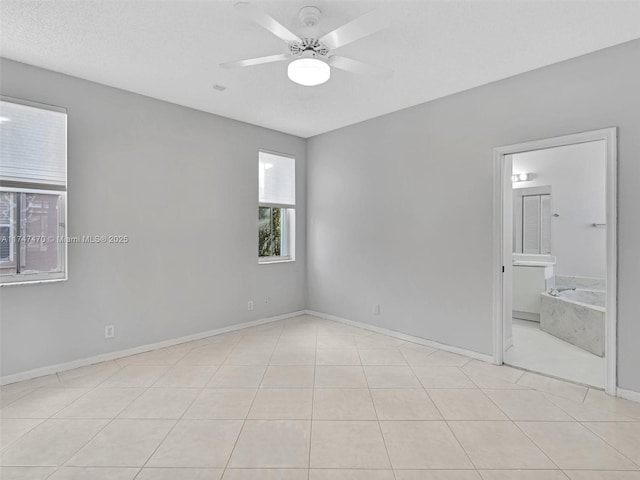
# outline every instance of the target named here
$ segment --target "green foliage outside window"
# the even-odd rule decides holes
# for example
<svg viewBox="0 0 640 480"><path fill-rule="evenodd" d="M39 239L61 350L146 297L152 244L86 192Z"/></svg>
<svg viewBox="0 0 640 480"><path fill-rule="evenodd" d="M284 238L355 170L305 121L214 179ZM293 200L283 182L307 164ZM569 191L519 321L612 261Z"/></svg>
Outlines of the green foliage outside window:
<svg viewBox="0 0 640 480"><path fill-rule="evenodd" d="M259 231L259 257L280 256L282 240L281 235L281 225L283 209L279 208L265 207L259 207L259 217L258 221Z"/></svg>

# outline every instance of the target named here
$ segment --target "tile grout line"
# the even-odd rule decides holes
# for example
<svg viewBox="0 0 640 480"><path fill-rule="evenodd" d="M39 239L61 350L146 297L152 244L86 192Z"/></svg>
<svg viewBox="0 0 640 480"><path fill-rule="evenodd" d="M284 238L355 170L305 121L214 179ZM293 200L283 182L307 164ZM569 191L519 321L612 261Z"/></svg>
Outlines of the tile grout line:
<svg viewBox="0 0 640 480"><path fill-rule="evenodd" d="M156 384L165 376L172 370L179 366L180 361L184 360L184 359L191 351L196 350L199 348L207 347L205 346L201 347L197 347L193 349L187 351L182 354L163 374L152 383L149 388L162 388L162 386L156 387ZM219 365L211 375L209 379L210 380L218 369ZM170 353L172 352L169 348L171 347L166 347L163 349ZM172 386L166 388L179 388L181 387L176 387Z"/></svg>
<svg viewBox="0 0 640 480"><path fill-rule="evenodd" d="M110 419L95 419L98 420L108 420L103 427L97 430L94 435L93 435L70 455L60 464L55 466L53 472L45 478L49 478L66 466L68 461L72 459L75 455L96 437L100 433L112 423L115 418ZM87 395L91 392L97 390L99 386L122 370L122 368L118 363L119 368L114 373L92 387L86 392L69 403L59 410L58 410L38 425L40 425L48 421L58 419L54 416L56 415L74 403ZM60 384L60 379L57 373L56 376ZM66 420L80 420L71 418ZM70 389L74 387L66 387ZM20 438L24 438L23 434ZM59 388L66 388L62 386Z"/></svg>
<svg viewBox="0 0 640 480"><path fill-rule="evenodd" d="M594 435L595 435L600 439L607 445L613 449L631 463L637 467L636 469L640 471L640 462L635 461L630 458L616 447L607 441L606 439L596 432L590 429L585 423L591 423L587 422L577 421L580 425ZM615 424L620 423L625 424L632 423L636 422L592 422L595 423L613 423Z"/></svg>
<svg viewBox="0 0 640 480"><path fill-rule="evenodd" d="M127 409L130 405L138 399L151 388L152 385L145 387L111 387L114 388L141 388L143 391L124 407L112 418L94 435L70 456L68 458L63 464L58 466L54 472L49 476L52 476L64 467L74 467L68 465L68 462L78 453L92 441L121 415L123 411ZM116 363L120 368L115 372L96 385L80 398L82 398L90 392L96 390L107 381L123 370L128 365L122 366L116 361ZM139 468L139 470L133 478L137 477L142 470L143 467L129 467L132 468ZM78 398L72 403L80 399ZM65 407L66 408L72 404L70 404Z"/></svg>
<svg viewBox="0 0 640 480"><path fill-rule="evenodd" d="M516 420L512 419L505 410L500 407L491 397L486 394L485 389L479 388L479 389L488 400L493 404L508 418L510 422L514 424L518 430L522 432L529 441L539 450L556 466L558 470L562 471L559 465L544 452L540 446L536 443L521 429ZM527 422L536 423L540 422L547 423L577 423L581 424L581 422L572 415L561 408L551 401L550 403L573 419L573 421L564 421L542 420L519 420L519 422ZM543 393L535 388L531 390L543 394ZM475 383L471 378L467 376L473 383ZM619 453L624 456L620 451ZM605 440L605 443L609 444ZM585 425L584 427L588 429Z"/></svg>
<svg viewBox="0 0 640 480"><path fill-rule="evenodd" d="M484 391L486 390L479 387L478 389L487 400L493 405L494 405L501 414L504 415L507 420L515 424L515 420L511 418L511 416ZM471 381L473 382L468 376L467 378ZM461 373L465 374L464 371Z"/></svg>
<svg viewBox="0 0 640 480"><path fill-rule="evenodd" d="M479 389L488 400L497 407L499 411L503 413L508 420L536 447L551 463L555 465L558 470L562 470L561 469L558 464L540 447L531 439L509 415L495 402L482 390L484 389ZM567 423L567 422L559 422L562 423ZM568 422L569 424L573 422Z"/></svg>
<svg viewBox="0 0 640 480"><path fill-rule="evenodd" d="M555 465L558 470L562 470L562 469L544 450L519 426L517 422L513 421L512 422L514 426L537 448L553 465ZM567 423L565 422L560 422L563 423Z"/></svg>
<svg viewBox="0 0 640 480"><path fill-rule="evenodd" d="M423 390L441 417L447 428L453 437L464 453L466 457L477 473L481 476L477 467L464 447L449 424L442 412L427 390L422 382L415 372L413 365L409 364L409 366L421 385ZM456 367L457 369L461 371L461 367Z"/></svg>
<svg viewBox="0 0 640 480"><path fill-rule="evenodd" d="M395 471L389 452L386 440L384 435L375 404L373 397L371 393L371 389L364 365L362 365L362 359L360 353L360 349L354 336L354 341L357 353L360 360L363 375L367 384L367 390L373 406L376 416L376 420L386 453L393 477L397 480Z"/></svg>
<svg viewBox="0 0 640 480"><path fill-rule="evenodd" d="M559 405L547 398L547 395L558 397L565 400L580 404L584 404L584 400L579 402L567 397L549 392L538 388L520 384L519 381L528 373L532 373L536 375L535 372L530 372L522 370L522 373L516 382L510 382L525 388L515 390L528 391L534 391L541 394L554 405L576 421L578 421L578 419ZM461 368L462 373L479 389L483 391L486 390L513 390L508 388L483 388L475 381ZM556 379L552 377L541 376L545 378L550 378L558 381L580 386L582 386L571 382L566 382L563 380ZM592 388L587 387L584 398L586 398L587 393ZM521 369L504 364L505 366L519 370ZM498 377L491 377L501 380L506 381ZM537 421L535 420L522 420L525 421ZM542 421L554 421L552 420L539 420ZM486 374L490 376L492 375Z"/></svg>
<svg viewBox="0 0 640 480"><path fill-rule="evenodd" d="M222 469L222 476L224 477L229 467L230 462L239 440L244 430L247 420L247 418L252 408L259 391L262 387L263 382L270 365L271 358L272 358L275 351L277 345L282 335L282 326L281 328L278 337L274 345L261 378L260 382L257 387L255 391L254 396L247 412L244 419L242 420L242 424L234 443L231 449L225 465Z"/></svg>
<svg viewBox="0 0 640 480"><path fill-rule="evenodd" d="M20 418L14 419L6 419L0 418L0 426L3 420L39 420L39 422L19 436L7 444L0 448L0 454L5 450L39 426L49 419L45 419L47 418L39 419Z"/></svg>
<svg viewBox="0 0 640 480"><path fill-rule="evenodd" d="M142 472L151 459L173 431L183 418L199 396L206 387L207 384L205 382L205 386L201 387L198 394L194 397L187 407L183 412L181 416L176 419L173 425L167 432L148 457L132 480L136 480ZM181 357L179 361L183 359L192 351L196 349L202 347L197 347L188 351ZM235 345L227 354L224 359L226 360L235 347ZM215 374L215 373L210 376L209 382ZM147 391L152 388L153 387L148 387ZM176 386L172 388L177 388Z"/></svg>
<svg viewBox="0 0 640 480"><path fill-rule="evenodd" d="M309 450L307 475L307 479L310 480L311 472L311 467L312 445L313 437L314 408L315 394L316 389L315 384L317 364L318 334L317 325L315 328L315 339L314 362L314 371L312 387L311 411L310 420Z"/></svg>
<svg viewBox="0 0 640 480"><path fill-rule="evenodd" d="M18 401L22 399L29 394L32 393L38 389L42 387L40 385L39 387L35 387L32 389L28 389L22 393L23 394L17 397L5 404L4 403L0 405L0 409L3 409ZM14 384L9 384L12 385Z"/></svg>
<svg viewBox="0 0 640 480"><path fill-rule="evenodd" d="M527 371L502 363L504 364L500 365L486 364L490 367L494 367L499 368L506 367L512 370L520 372L517 379L513 381L507 380L501 377L492 375L492 374L484 372L478 372L494 379L499 380L502 382L509 383L523 387L519 390L532 390L533 388L528 386L519 384L519 380L520 381ZM478 388L483 388L475 381L471 377L467 371L463 368L461 368L462 373L464 373L469 379L472 383L476 384ZM463 367L473 364L475 362L480 362L477 360L473 359L469 362L465 363ZM507 388L501 388L498 387L494 388L485 388L488 389L509 389Z"/></svg>
<svg viewBox="0 0 640 480"><path fill-rule="evenodd" d="M114 363L118 366L117 370L99 382L82 395L63 407L63 408L57 411L51 416L42 422L55 419L64 420L108 420L102 428L98 430L95 434L69 456L62 464L55 467L55 470L46 478L49 478L62 469L68 467L74 467L68 465L68 462L81 450L85 447L110 425L134 402L150 389L152 386L142 387L110 387L113 388L140 388L142 391L116 414L114 417L109 419L99 418L94 419L90 418L57 418L55 416L82 398L86 397L90 393L99 389L103 384L123 370L127 365L123 366L114 359ZM58 373L55 373L61 386L60 388L65 388L61 381ZM155 365L144 365L147 366L157 366ZM75 387L66 387L70 389ZM20 438L24 438L23 434Z"/></svg>

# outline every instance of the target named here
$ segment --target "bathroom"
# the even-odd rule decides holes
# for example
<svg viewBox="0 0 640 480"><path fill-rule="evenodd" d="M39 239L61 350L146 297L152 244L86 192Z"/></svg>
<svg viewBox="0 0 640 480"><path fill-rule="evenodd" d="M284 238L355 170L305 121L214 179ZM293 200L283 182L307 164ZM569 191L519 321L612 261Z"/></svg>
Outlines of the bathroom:
<svg viewBox="0 0 640 480"><path fill-rule="evenodd" d="M512 324L505 326L505 363L525 369L603 389L605 381L607 243L606 148L605 141L591 141L515 154L512 158L513 257L512 262Z"/></svg>

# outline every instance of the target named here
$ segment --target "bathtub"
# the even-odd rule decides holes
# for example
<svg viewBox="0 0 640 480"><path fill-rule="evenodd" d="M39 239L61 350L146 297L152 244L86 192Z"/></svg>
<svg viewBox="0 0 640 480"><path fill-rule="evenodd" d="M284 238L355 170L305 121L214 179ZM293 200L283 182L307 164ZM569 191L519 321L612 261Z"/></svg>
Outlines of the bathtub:
<svg viewBox="0 0 640 480"><path fill-rule="evenodd" d="M577 289L560 292L559 296L553 296L545 292L541 293L540 329L561 339L601 357L605 355L605 291Z"/></svg>

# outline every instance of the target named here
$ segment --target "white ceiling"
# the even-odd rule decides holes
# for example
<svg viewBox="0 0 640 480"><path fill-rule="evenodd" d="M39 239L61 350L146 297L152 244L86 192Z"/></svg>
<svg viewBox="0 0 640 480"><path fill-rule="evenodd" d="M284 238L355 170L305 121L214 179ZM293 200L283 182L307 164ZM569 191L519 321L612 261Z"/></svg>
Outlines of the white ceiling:
<svg viewBox="0 0 640 480"><path fill-rule="evenodd" d="M217 63L277 53L286 53L286 45L270 33L240 16L233 7L235 0L102 0L2 0L0 54L4 57L299 136L308 137L460 91L640 37L640 1L518 1L514 0L420 1L329 1L325 0L253 1L298 35L310 36L314 33L300 26L297 16L300 7L313 3L324 12L316 33L325 33L368 11L379 9L388 19L390 28L335 51L345 56L394 68L396 74L390 79L368 78L333 69L331 81L317 87L298 86L287 79L285 62L233 70L220 69ZM229 87L224 93L212 89L214 83Z"/></svg>

